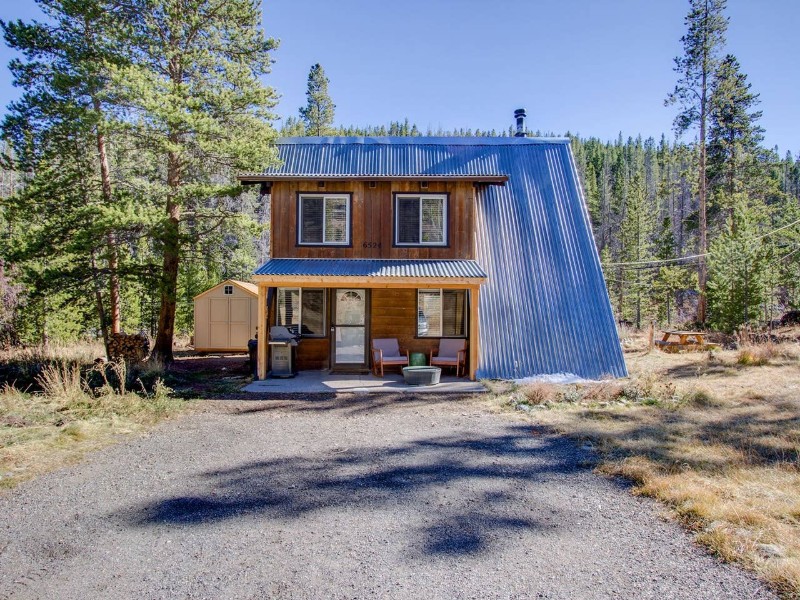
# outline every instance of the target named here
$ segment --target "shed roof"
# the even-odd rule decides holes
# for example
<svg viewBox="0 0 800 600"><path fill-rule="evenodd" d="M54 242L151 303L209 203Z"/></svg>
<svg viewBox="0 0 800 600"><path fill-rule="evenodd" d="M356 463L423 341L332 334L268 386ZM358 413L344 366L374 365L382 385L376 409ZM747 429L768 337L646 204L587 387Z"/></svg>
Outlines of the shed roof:
<svg viewBox="0 0 800 600"><path fill-rule="evenodd" d="M258 288L255 284L238 280L228 279L194 296L194 300L212 292L225 285L233 285L238 287L250 295L257 297L258 295Z"/></svg>
<svg viewBox="0 0 800 600"><path fill-rule="evenodd" d="M482 287L479 314L481 333L477 376L487 378L516 378L555 373L572 373L585 378L598 378L604 375L625 376L626 369L588 215L568 139L544 138L335 137L331 138L286 138L279 140L278 149L282 165L259 173L292 176L377 176L398 177L434 175L449 176L508 176L506 185L477 186L476 195L476 261L488 278Z"/></svg>

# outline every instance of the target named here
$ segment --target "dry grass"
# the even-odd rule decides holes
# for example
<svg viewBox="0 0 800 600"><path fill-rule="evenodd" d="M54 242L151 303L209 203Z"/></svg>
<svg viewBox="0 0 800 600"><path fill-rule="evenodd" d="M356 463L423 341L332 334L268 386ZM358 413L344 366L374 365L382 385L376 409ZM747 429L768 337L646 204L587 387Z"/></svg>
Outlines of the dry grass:
<svg viewBox="0 0 800 600"><path fill-rule="evenodd" d="M95 353L78 348L64 355L18 354L12 358L20 364L31 359L30 369L39 373L35 377L36 386L42 392L32 393L22 391L8 384L0 390L0 487L11 487L36 475L78 460L87 452L111 443L121 435L141 430L179 411L185 403L170 397L170 391L158 378L146 393L141 377L159 369L159 365L152 365L135 374L129 373L124 363L88 368ZM135 381L141 390L136 394L127 387L129 381ZM96 382L90 387L89 380Z"/></svg>
<svg viewBox="0 0 800 600"><path fill-rule="evenodd" d="M591 440L601 459L599 471L616 476L623 476L634 482L636 493L654 497L670 506L677 518L695 533L697 540L725 559L740 562L772 584L785 597L800 597L800 345L795 341L709 353L668 354L644 351L625 353L631 375L627 380L594 383L580 386L550 386L545 395L538 389L532 396L550 398L535 410L527 411L535 418L581 440ZM500 398L522 409L521 398L532 394L519 390Z"/></svg>

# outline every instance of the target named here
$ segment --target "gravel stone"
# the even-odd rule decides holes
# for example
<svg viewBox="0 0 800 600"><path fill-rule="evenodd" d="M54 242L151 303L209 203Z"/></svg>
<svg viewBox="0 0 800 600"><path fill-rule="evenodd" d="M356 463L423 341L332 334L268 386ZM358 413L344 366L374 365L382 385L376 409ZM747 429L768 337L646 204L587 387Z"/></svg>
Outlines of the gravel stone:
<svg viewBox="0 0 800 600"><path fill-rule="evenodd" d="M656 503L632 496L625 484L598 475L586 468L586 453L569 441L509 415L495 413L479 400L444 397L351 395L337 398L207 402L204 409L157 427L153 432L92 454L84 462L26 483L0 496L0 598L98 599L103 598L568 598L707 599L775 597L753 577L708 555L675 524L661 519Z"/></svg>

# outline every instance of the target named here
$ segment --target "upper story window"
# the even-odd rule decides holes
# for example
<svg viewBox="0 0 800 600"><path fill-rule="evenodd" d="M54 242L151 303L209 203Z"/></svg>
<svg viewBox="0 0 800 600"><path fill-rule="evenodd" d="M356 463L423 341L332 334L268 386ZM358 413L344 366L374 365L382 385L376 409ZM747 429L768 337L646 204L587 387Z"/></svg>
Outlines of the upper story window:
<svg viewBox="0 0 800 600"><path fill-rule="evenodd" d="M448 242L447 237L447 194L395 194L394 206L395 226L395 246L446 246Z"/></svg>
<svg viewBox="0 0 800 600"><path fill-rule="evenodd" d="M351 194L299 194L298 199L298 245L333 245L346 246L350 245Z"/></svg>
<svg viewBox="0 0 800 600"><path fill-rule="evenodd" d="M232 295L233 293L233 286L231 285L225 285L224 288L224 294L227 295Z"/></svg>

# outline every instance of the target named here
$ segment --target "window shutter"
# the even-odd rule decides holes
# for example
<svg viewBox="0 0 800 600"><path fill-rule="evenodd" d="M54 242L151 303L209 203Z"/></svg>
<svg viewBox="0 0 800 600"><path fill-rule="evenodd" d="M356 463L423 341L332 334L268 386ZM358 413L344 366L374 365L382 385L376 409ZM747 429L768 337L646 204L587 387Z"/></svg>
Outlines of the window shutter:
<svg viewBox="0 0 800 600"><path fill-rule="evenodd" d="M397 243L404 244L418 244L420 240L419 221L420 199L413 197L397 197L396 201L397 237Z"/></svg>
<svg viewBox="0 0 800 600"><path fill-rule="evenodd" d="M463 336L465 333L465 301L466 299L464 290L442 290L442 312L443 336Z"/></svg>
<svg viewBox="0 0 800 600"><path fill-rule="evenodd" d="M435 337L441 336L441 318L442 314L441 297L441 290L437 289L435 290L419 290L418 295L418 335L422 336Z"/></svg>
<svg viewBox="0 0 800 600"><path fill-rule="evenodd" d="M304 335L324 335L325 315L325 290L321 289L304 289L302 292L302 328L301 333Z"/></svg>
<svg viewBox="0 0 800 600"><path fill-rule="evenodd" d="M291 288L278 288L277 295L277 325L285 326L296 333L299 331L301 313L300 308L300 290Z"/></svg>
<svg viewBox="0 0 800 600"><path fill-rule="evenodd" d="M301 200L301 235L300 239L301 243L323 243L323 222L324 198L320 197L303 197Z"/></svg>
<svg viewBox="0 0 800 600"><path fill-rule="evenodd" d="M444 243L444 198L423 197L421 200L421 243L435 243L439 244Z"/></svg>
<svg viewBox="0 0 800 600"><path fill-rule="evenodd" d="M348 241L348 220L347 216L348 208L348 199L341 197L327 197L325 200L325 220L324 243L331 243L346 244Z"/></svg>

